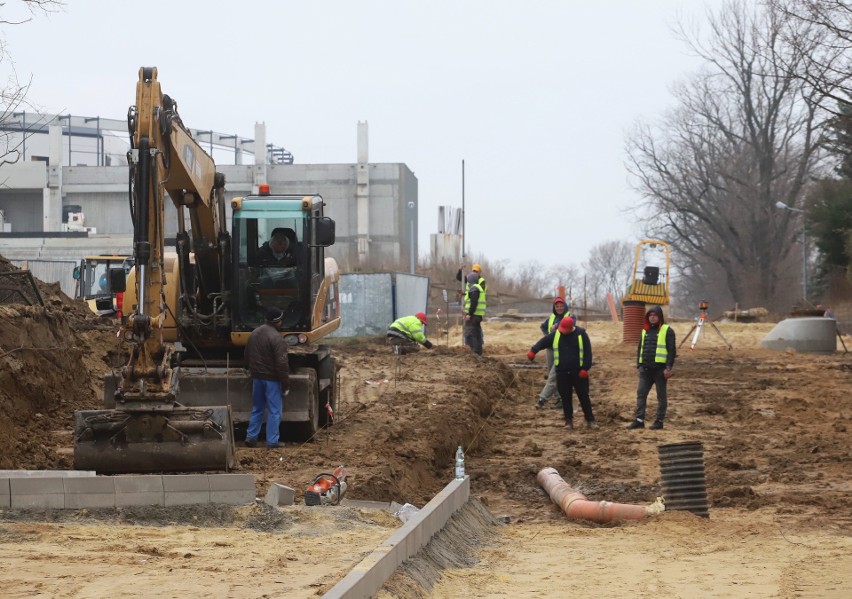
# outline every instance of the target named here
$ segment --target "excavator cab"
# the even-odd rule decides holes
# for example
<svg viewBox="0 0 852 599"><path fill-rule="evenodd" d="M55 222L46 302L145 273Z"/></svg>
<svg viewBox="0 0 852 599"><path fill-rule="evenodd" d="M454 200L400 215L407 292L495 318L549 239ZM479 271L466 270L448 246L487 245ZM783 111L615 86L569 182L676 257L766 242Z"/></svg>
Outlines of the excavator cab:
<svg viewBox="0 0 852 599"><path fill-rule="evenodd" d="M331 315L324 315L316 322L313 306L325 282L325 265L324 248L334 243L334 222L321 214L323 199L319 196L273 196L262 194L233 200L233 262L236 267L232 308L233 330L241 332L251 331L264 322L264 316L269 308L278 308L284 313L282 330L294 333L310 333ZM274 241L283 237L287 239L286 249L282 250Z"/></svg>

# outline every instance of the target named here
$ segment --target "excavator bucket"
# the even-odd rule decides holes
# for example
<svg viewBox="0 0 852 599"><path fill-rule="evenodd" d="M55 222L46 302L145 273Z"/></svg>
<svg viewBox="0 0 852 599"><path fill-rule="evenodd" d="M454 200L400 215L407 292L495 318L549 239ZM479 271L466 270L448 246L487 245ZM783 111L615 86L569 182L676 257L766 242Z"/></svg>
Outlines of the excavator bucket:
<svg viewBox="0 0 852 599"><path fill-rule="evenodd" d="M230 406L210 407L170 407L160 410L134 411L121 409L81 411L75 413L75 430L74 465L76 469L91 470L106 474L156 472L186 472L210 470L230 470L235 464L235 451Z"/></svg>

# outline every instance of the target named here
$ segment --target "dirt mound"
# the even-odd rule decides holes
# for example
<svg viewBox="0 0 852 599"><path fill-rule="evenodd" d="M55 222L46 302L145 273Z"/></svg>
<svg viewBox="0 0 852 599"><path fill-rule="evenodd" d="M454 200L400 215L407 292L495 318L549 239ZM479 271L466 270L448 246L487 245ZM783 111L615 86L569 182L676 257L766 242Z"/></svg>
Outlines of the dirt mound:
<svg viewBox="0 0 852 599"><path fill-rule="evenodd" d="M50 469L71 467L71 432L74 410L91 409L101 405L102 386L100 380L111 364L118 363L120 352L119 341L115 336L114 323L65 305L61 298L44 308L18 305L0 305L0 469Z"/></svg>
<svg viewBox="0 0 852 599"><path fill-rule="evenodd" d="M455 450L460 444L467 448L490 447L492 431L485 425L503 392L513 384L513 373L501 361L476 356L460 348L437 348L411 355L395 356L378 340L366 340L341 344L336 350L341 363L341 400L336 424L318 436L317 441L301 445L288 445L282 453L239 449L240 468L256 473L261 491L271 482L311 482L316 475L343 463L352 476L350 498L406 502L422 507L451 479Z"/></svg>

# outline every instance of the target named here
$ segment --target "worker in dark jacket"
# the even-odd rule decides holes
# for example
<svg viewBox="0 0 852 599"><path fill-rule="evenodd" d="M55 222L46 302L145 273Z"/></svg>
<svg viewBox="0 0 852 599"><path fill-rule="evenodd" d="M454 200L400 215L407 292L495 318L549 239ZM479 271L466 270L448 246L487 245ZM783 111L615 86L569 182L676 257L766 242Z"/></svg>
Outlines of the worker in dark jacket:
<svg viewBox="0 0 852 599"><path fill-rule="evenodd" d="M294 245L295 233L291 229L283 228L276 228L272 233L269 241L261 246L258 251L258 259L261 266L291 267L296 265L296 259L294 253Z"/></svg>
<svg viewBox="0 0 852 599"><path fill-rule="evenodd" d="M654 306L646 312L643 328L637 350L637 363L639 378L635 419L626 427L631 430L644 428L645 424L646 401L652 386L656 386L657 400L657 409L656 418L650 428L655 430L662 429L667 409L667 380L671 377L676 356L676 335L669 325L665 324L663 312L661 306Z"/></svg>
<svg viewBox="0 0 852 599"><path fill-rule="evenodd" d="M279 447L279 431L284 397L289 393L289 369L286 343L279 333L283 315L281 310L273 308L267 311L265 324L258 327L251 333L246 346L245 355L246 364L253 380L252 395L252 409L245 442L248 447L256 447L264 416L264 411L268 411L266 430L267 445L271 450Z"/></svg>
<svg viewBox="0 0 852 599"><path fill-rule="evenodd" d="M561 320L557 328L540 339L527 354L530 361L534 360L536 352L552 346L554 353L554 365L558 390L562 400L566 429L573 429L573 392L576 391L588 428L597 428L589 394L589 371L593 362L591 341L583 328L575 327L573 317L565 316Z"/></svg>
<svg viewBox="0 0 852 599"><path fill-rule="evenodd" d="M557 389L555 369L553 367L553 348L546 348L546 367L547 371L546 382L539 394L535 407L539 409L543 408L546 402L551 396L555 397L555 401L554 408L562 408L562 401ZM540 328L543 334L547 334L555 330L563 317L571 314L564 299L560 297L556 297L553 301L552 314L541 323Z"/></svg>
<svg viewBox="0 0 852 599"><path fill-rule="evenodd" d="M394 353L403 354L419 351L418 344L422 344L426 349L430 349L434 346L427 338L425 334L425 327L427 323L427 316L424 312L419 312L414 315L402 317L393 322L389 327L386 334L386 342L394 348Z"/></svg>

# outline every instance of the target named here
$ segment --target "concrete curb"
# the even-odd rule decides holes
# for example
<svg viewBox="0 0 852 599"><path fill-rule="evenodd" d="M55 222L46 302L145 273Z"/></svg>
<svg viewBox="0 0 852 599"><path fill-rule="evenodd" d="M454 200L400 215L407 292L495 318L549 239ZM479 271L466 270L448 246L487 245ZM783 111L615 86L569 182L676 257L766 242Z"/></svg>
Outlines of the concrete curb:
<svg viewBox="0 0 852 599"><path fill-rule="evenodd" d="M445 526L450 517L468 501L470 494L470 481L467 475L463 480L453 480L422 509L368 556L353 568L347 575L323 596L324 599L356 599L373 597L403 562L413 556L426 546L433 536Z"/></svg>

